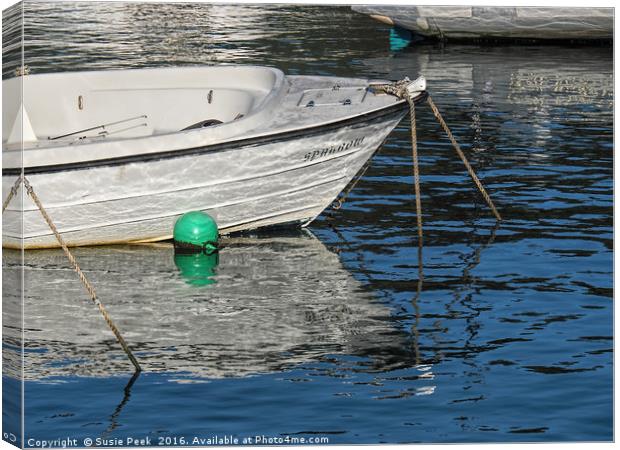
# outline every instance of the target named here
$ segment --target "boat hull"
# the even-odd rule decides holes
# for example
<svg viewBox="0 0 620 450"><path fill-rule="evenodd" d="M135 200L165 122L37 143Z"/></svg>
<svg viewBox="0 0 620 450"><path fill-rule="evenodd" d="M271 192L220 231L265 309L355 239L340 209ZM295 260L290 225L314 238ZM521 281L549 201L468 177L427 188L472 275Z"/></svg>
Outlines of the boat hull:
<svg viewBox="0 0 620 450"><path fill-rule="evenodd" d="M170 239L175 221L186 212L196 210L204 211L215 218L223 234L288 223L307 225L330 205L382 143L407 112L401 103L377 113L336 124L244 142L151 156L147 159L116 160L99 163L25 170L26 175L49 215L69 246L75 246L157 241ZM28 249L56 247L58 243L33 201L20 193L3 214L3 247ZM18 174L5 171L3 175L3 193L7 194Z"/></svg>

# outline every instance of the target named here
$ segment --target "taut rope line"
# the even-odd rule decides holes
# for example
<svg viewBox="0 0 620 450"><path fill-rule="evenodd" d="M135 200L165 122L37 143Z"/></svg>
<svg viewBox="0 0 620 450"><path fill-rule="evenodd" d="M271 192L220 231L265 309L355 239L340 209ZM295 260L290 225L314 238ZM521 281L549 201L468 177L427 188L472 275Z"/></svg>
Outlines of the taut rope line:
<svg viewBox="0 0 620 450"><path fill-rule="evenodd" d="M503 221L499 213L495 207L492 200L474 171L446 123L443 119L436 106L429 95L427 101L436 118L450 140L455 150L461 159L474 182L488 205L491 209L498 221Z"/></svg>
<svg viewBox="0 0 620 450"><path fill-rule="evenodd" d="M393 83L370 85L374 90L395 96L408 102L410 111L412 151L413 157L414 183L416 199L416 207L418 230L420 239L422 239L422 221L419 178L419 169L417 149L416 123L415 112L415 98L425 92L426 86L425 80L421 77L417 80L413 81L406 77L404 79ZM455 150L461 159L475 184L498 221L502 220L489 195L482 184L438 110L430 95L427 95L426 99L437 120L448 136Z"/></svg>
<svg viewBox="0 0 620 450"><path fill-rule="evenodd" d="M80 268L76 260L70 251L56 227L44 208L30 183L24 176L20 176L12 188L3 204L3 213L22 182L28 194L32 199L38 208L46 222L52 231L63 250L70 263L87 291L92 301L98 308L109 327L114 334L123 349L134 366L137 372L141 372L142 369L121 334L109 315L104 306L98 298L94 288Z"/></svg>
<svg viewBox="0 0 620 450"><path fill-rule="evenodd" d="M406 76L404 79L393 83L383 84L375 84L369 85L373 90L396 96L407 101L409 106L410 114L410 123L412 150L414 185L416 208L416 215L419 241L422 246L423 234L420 183L420 178L418 158L416 121L415 110L415 98L420 94L424 92L425 86L425 80L423 79L412 81Z"/></svg>
<svg viewBox="0 0 620 450"><path fill-rule="evenodd" d="M18 189L20 184L22 183L22 176L20 175L17 179L13 186L12 186L8 195L3 204L2 214L5 211L12 198L16 195Z"/></svg>
<svg viewBox="0 0 620 450"><path fill-rule="evenodd" d="M411 139L412 145L413 172L414 174L414 185L416 204L416 213L419 243L419 248L422 248L423 235L422 222L421 195L420 188L419 163L418 162L417 139L415 108L415 104L412 98L408 95L407 100L409 104L410 112ZM420 260L420 266L421 264L421 258Z"/></svg>

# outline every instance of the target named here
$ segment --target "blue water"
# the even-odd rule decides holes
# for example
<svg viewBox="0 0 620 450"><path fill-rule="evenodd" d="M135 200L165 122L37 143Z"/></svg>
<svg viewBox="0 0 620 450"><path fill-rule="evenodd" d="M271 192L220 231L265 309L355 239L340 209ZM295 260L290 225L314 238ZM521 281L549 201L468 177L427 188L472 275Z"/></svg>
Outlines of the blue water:
<svg viewBox="0 0 620 450"><path fill-rule="evenodd" d="M26 62L33 72L227 62L274 65L294 74L327 74L395 79L424 73L432 95L505 219L498 226L427 108L418 108L418 128L424 232L420 264L413 192L408 120L404 120L383 146L340 210L326 212L310 226L311 235L296 233L231 244L221 252L213 284L193 285L172 258L172 249L81 249L76 256L132 342L131 330L158 329L150 342L143 342L135 349L146 370L126 389L132 373L112 337L95 345L74 342L80 330L104 326L87 304L65 313L62 305L41 312L47 303L70 306L85 299L73 274L48 252L26 258L27 301L26 338L32 349L25 386L25 439L84 439L169 438L177 444L211 436L328 438L330 444L611 441L613 437L613 225L613 49L602 46L498 46L414 44L398 51L390 48L390 29L344 7L321 7L31 3L31 16L26 21ZM4 251L4 293L17 278L17 255ZM5 394L20 384L5 375ZM18 425L4 414L4 430ZM5 76L17 64L5 59ZM158 341L166 332L172 336L165 345ZM188 320L169 311L188 311Z"/></svg>

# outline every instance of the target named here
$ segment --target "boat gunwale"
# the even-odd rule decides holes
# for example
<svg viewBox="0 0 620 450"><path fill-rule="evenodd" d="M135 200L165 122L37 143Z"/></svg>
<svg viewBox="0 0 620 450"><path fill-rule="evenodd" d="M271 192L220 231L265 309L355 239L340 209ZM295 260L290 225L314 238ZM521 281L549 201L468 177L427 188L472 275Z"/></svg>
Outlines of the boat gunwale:
<svg viewBox="0 0 620 450"><path fill-rule="evenodd" d="M265 70L271 72L275 78L274 84L267 94L250 111L241 118L234 121L236 127L241 123L245 124L250 120L258 116L264 111L264 107L268 105L284 94L287 75L279 68L270 66L252 65L220 64L218 65L200 65L130 68L117 68L106 70L95 70L52 72L28 74L28 79L45 78L53 78L70 76L99 75L103 73L117 75L144 73L146 72L159 73L175 72L181 70L231 70ZM182 133L194 133L206 130L202 128L196 129L186 129L148 136L139 136L124 138L123 141L150 139ZM16 152L45 150L51 147L32 147L24 148L22 141L18 147L7 149L3 148L3 152ZM94 89L94 92L105 92L111 90L120 90L116 88L105 88L103 89ZM21 78L16 76L3 80L3 88L6 82ZM59 145L50 148L62 148L67 144L57 140ZM225 126L234 123L221 124ZM92 142L85 145L94 143L99 144L99 142ZM136 88L127 90L141 90Z"/></svg>
<svg viewBox="0 0 620 450"><path fill-rule="evenodd" d="M139 162L157 161L167 159L171 159L205 153L237 150L241 147L250 147L291 140L304 136L312 136L347 125L382 117L402 111L408 106L406 100L401 99L394 103L374 110L330 122L277 132L270 134L238 139L202 146L133 155L121 156L103 159L37 166L8 168L3 168L2 176L15 176L33 174L39 174L78 170L85 170L97 167L115 166ZM425 100L428 94L424 90L413 100L416 104Z"/></svg>

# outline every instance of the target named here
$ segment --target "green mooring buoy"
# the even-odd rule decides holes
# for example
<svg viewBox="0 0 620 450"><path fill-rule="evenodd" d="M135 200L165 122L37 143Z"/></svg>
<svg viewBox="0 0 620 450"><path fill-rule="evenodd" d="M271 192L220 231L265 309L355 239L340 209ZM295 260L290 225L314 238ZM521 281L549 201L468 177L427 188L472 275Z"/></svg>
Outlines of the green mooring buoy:
<svg viewBox="0 0 620 450"><path fill-rule="evenodd" d="M214 219L206 213L199 211L194 211L183 214L176 222L174 228L173 235L175 250L185 252L203 252L210 255L218 250L218 239L219 235L217 225Z"/></svg>

